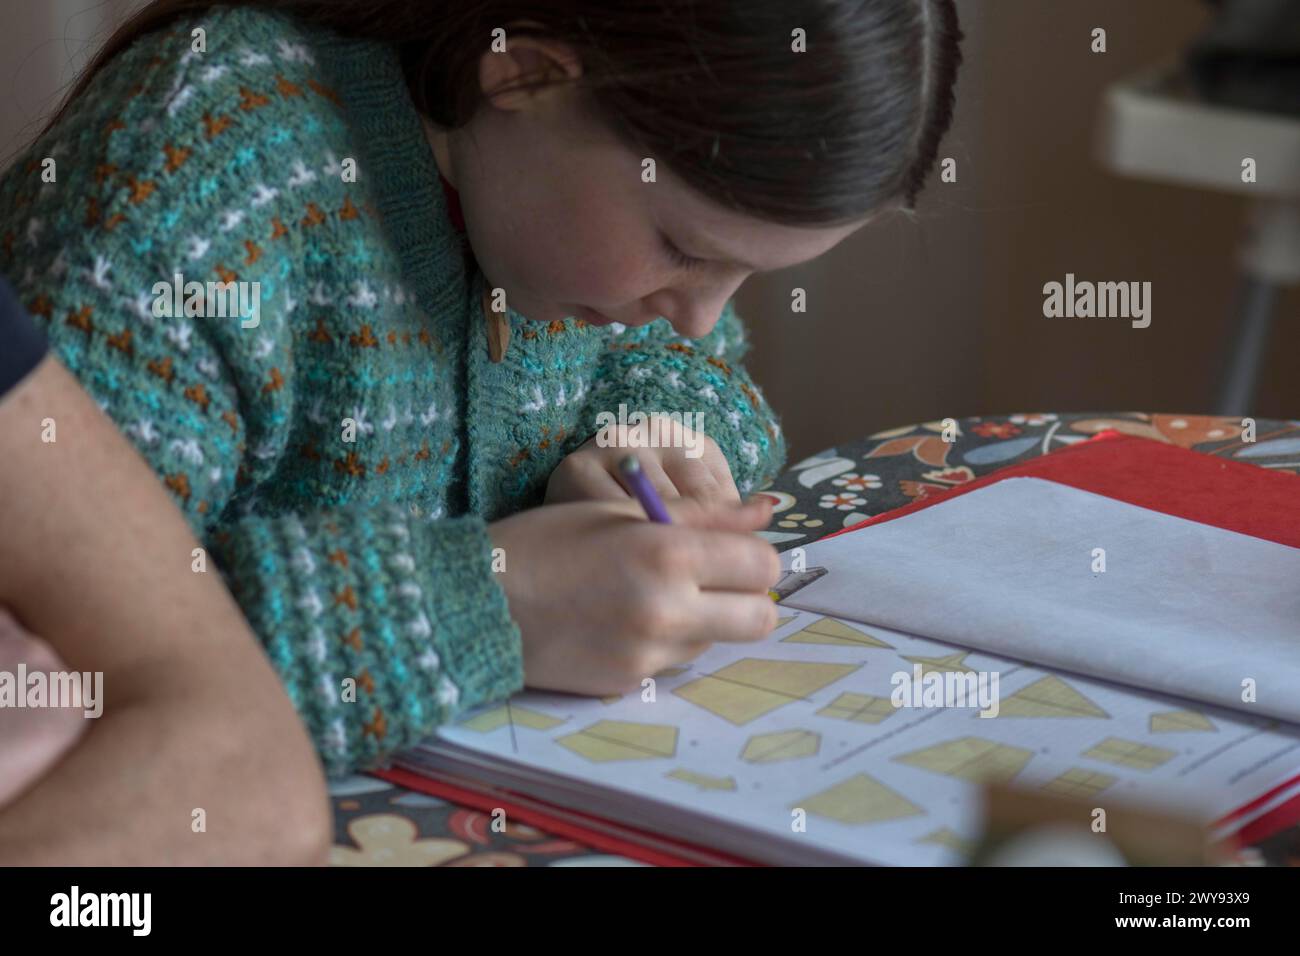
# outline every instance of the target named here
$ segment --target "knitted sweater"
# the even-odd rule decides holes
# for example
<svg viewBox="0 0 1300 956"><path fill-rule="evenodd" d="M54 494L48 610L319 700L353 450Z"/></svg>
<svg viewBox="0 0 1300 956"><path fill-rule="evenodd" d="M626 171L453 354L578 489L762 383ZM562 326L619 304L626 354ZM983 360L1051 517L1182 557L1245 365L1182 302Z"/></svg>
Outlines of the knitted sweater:
<svg viewBox="0 0 1300 956"><path fill-rule="evenodd" d="M316 28L278 12L216 7L139 39L101 71L67 114L0 177L0 268L48 336L54 352L150 463L211 554L278 672L331 774L374 765L470 707L504 698L523 686L521 638L492 569L487 522L541 502L549 475L562 458L595 433L601 410L704 411L704 431L720 444L743 493L769 483L784 463L785 447L776 419L738 362L747 345L730 303L713 332L695 341L676 336L664 318L638 328L596 327L574 318L543 324L509 312L510 340L502 361L490 360L481 300L485 282L457 231L393 47ZM155 315L156 282L260 282L260 315ZM207 51L191 51L191 29L205 28ZM341 173L355 159L355 181Z"/></svg>

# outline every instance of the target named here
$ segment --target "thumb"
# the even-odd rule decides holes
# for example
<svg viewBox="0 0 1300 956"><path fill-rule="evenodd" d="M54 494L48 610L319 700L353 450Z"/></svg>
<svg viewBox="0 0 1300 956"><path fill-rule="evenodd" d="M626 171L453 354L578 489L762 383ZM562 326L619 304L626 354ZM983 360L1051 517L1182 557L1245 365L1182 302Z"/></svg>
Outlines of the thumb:
<svg viewBox="0 0 1300 956"><path fill-rule="evenodd" d="M743 532L750 532L765 529L770 522L773 504L771 499L765 496L756 496L743 504L721 501L706 502L692 498L683 498L666 501L665 505L674 524L703 529Z"/></svg>

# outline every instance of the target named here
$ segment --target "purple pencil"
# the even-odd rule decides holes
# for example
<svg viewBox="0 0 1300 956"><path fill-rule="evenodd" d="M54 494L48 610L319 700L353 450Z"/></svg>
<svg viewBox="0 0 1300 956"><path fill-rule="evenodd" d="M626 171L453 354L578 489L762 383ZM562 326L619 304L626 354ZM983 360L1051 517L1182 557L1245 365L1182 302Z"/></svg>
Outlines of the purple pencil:
<svg viewBox="0 0 1300 956"><path fill-rule="evenodd" d="M627 486L640 503L651 521L666 524L672 524L664 503L641 467L636 455L629 454L619 462L619 471Z"/></svg>

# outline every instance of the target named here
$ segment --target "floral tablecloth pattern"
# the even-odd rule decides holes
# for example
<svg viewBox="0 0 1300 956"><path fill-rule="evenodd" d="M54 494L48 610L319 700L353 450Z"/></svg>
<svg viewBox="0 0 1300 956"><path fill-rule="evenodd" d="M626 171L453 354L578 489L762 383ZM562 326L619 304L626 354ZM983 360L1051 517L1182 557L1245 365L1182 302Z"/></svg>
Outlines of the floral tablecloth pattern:
<svg viewBox="0 0 1300 956"><path fill-rule="evenodd" d="M867 517L905 505L921 497L1086 439L1103 429L1113 429L1228 459L1300 475L1300 421L1145 413L1048 413L1042 412L933 421L886 430L819 453L788 468L766 492L776 501L772 524L764 534L780 550L806 544ZM330 783L336 831L331 863L342 866L598 866L642 864L622 857L609 855L531 827L510 823L498 833L485 813L399 787L374 777L356 775ZM1259 857L1271 863L1300 865L1300 830L1299 826L1259 844Z"/></svg>

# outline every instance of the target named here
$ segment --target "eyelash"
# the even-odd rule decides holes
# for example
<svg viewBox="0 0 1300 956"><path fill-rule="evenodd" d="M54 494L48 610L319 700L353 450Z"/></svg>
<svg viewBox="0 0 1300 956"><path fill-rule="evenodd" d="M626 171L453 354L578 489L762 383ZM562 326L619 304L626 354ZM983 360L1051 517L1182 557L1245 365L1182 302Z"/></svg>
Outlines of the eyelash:
<svg viewBox="0 0 1300 956"><path fill-rule="evenodd" d="M701 260L688 256L680 251L669 239L666 234L661 234L663 245L671 260L680 267L688 270L697 268L703 264L703 260Z"/></svg>

